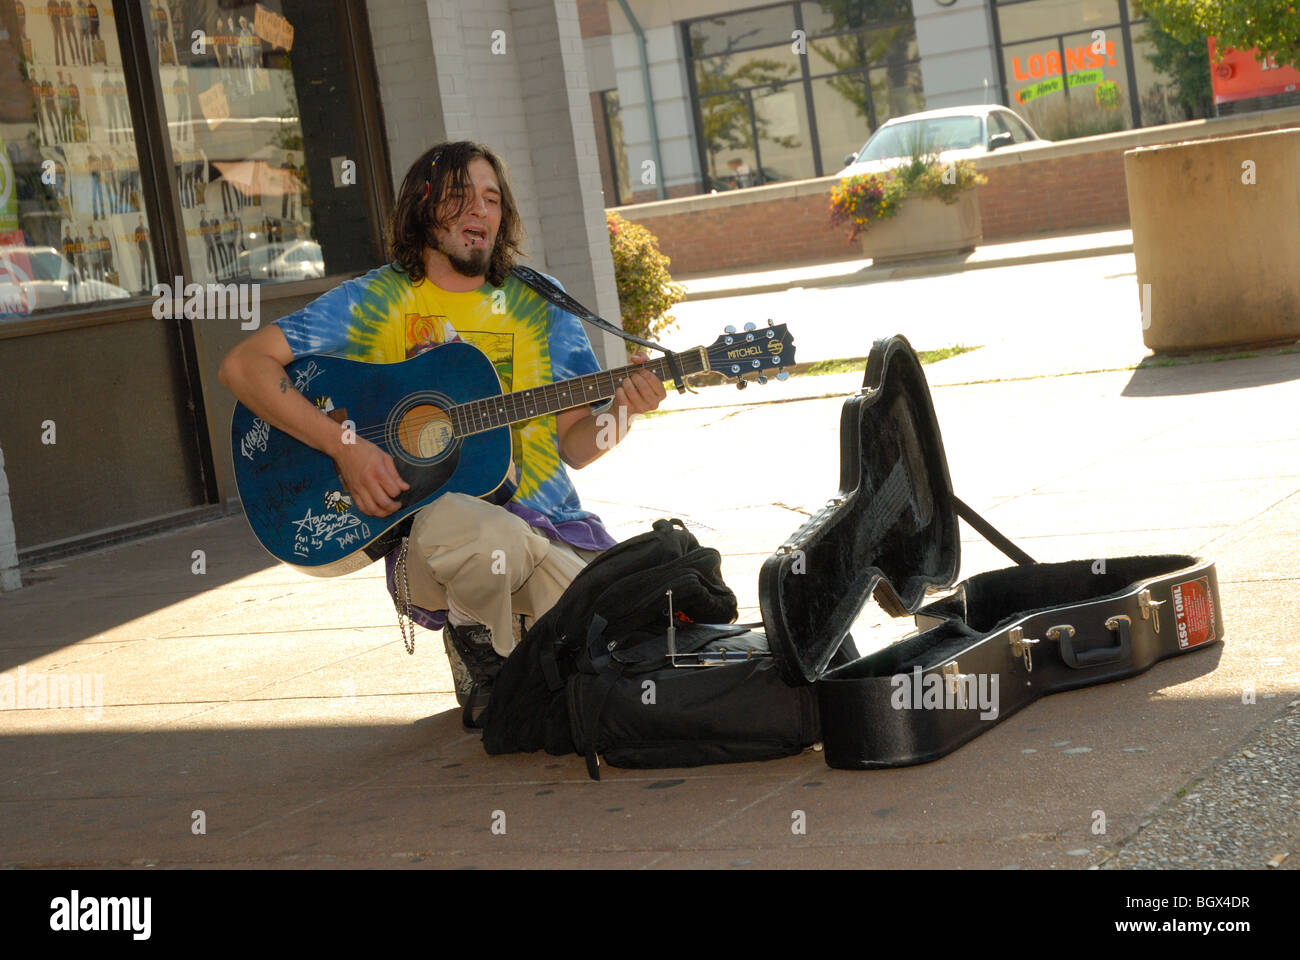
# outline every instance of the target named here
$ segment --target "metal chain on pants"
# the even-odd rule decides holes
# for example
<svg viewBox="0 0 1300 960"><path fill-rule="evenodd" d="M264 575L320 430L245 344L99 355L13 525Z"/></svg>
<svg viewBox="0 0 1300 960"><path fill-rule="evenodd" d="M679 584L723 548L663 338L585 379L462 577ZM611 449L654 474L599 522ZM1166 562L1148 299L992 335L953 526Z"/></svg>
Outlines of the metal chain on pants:
<svg viewBox="0 0 1300 960"><path fill-rule="evenodd" d="M411 617L411 606L409 586L407 575L407 558L409 538L403 537L400 554L395 566L395 591L394 602L398 617L399 628L408 654L414 655L415 639L414 623Z"/></svg>

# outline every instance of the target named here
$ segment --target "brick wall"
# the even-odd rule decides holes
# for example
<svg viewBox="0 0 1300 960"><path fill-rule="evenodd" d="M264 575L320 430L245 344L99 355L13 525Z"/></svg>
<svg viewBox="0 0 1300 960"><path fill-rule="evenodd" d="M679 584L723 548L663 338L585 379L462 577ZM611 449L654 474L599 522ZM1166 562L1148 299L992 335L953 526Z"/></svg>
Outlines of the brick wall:
<svg viewBox="0 0 1300 960"><path fill-rule="evenodd" d="M1036 233L1059 233L1088 227L1126 224L1129 219L1123 157L1123 148L982 170L989 183L977 189L984 237L993 240Z"/></svg>
<svg viewBox="0 0 1300 960"><path fill-rule="evenodd" d="M989 182L977 190L985 241L1127 224L1129 218L1123 156L1136 146L1256 132L1300 126L1300 107L1243 116L1154 127L1065 142L1035 151L991 154L976 163ZM837 178L825 178L621 207L617 211L627 219L644 224L656 236L677 277L735 268L862 258L860 244L847 242L845 228L832 228L829 222L829 193Z"/></svg>
<svg viewBox="0 0 1300 960"><path fill-rule="evenodd" d="M577 8L580 24L581 36L584 38L608 35L610 31L610 21L607 0L577 0Z"/></svg>

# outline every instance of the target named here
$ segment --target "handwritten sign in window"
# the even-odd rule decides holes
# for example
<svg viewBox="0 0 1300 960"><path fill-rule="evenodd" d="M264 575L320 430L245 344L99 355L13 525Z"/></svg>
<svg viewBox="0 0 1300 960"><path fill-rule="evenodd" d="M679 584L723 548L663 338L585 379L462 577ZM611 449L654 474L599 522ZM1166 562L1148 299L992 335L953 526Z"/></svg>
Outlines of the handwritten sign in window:
<svg viewBox="0 0 1300 960"><path fill-rule="evenodd" d="M294 28L286 18L272 11L268 10L259 4L256 8L254 23L254 33L274 47L279 47L287 51L291 49L293 42Z"/></svg>
<svg viewBox="0 0 1300 960"><path fill-rule="evenodd" d="M231 116L230 109L223 84L219 82L206 90L200 92L198 97L201 109L210 130L214 129Z"/></svg>

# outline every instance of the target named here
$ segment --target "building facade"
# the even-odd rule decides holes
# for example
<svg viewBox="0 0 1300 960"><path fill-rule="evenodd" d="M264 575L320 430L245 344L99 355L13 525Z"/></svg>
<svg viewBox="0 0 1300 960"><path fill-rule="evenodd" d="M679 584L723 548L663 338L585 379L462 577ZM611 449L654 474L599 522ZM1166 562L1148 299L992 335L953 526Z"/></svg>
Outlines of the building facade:
<svg viewBox="0 0 1300 960"><path fill-rule="evenodd" d="M893 116L941 107L997 103L1012 107L1046 139L1061 140L1203 117L1211 105L1152 64L1157 52L1156 27L1124 0L796 0L760 5L733 0L610 0L599 23L593 13L586 40L599 132L611 164L603 179L618 203L641 202L835 174L877 126ZM1208 92L1208 56L1203 84Z"/></svg>

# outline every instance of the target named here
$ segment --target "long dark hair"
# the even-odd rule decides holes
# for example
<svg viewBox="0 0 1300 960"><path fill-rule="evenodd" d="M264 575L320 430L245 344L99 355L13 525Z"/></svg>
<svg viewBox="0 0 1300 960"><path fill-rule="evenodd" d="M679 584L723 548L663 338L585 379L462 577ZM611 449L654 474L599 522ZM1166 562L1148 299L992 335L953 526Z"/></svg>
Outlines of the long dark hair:
<svg viewBox="0 0 1300 960"><path fill-rule="evenodd" d="M494 286L501 286L513 267L522 242L522 224L509 185L503 162L488 147L469 141L435 144L412 164L403 181L388 226L389 254L394 264L417 283L425 278L424 249L431 245L433 228L450 226L437 218L438 203L449 191L462 197L461 205L449 213L453 223L471 201L473 188L468 173L468 164L478 157L486 160L493 168L501 190L501 223L487 269L487 279Z"/></svg>

